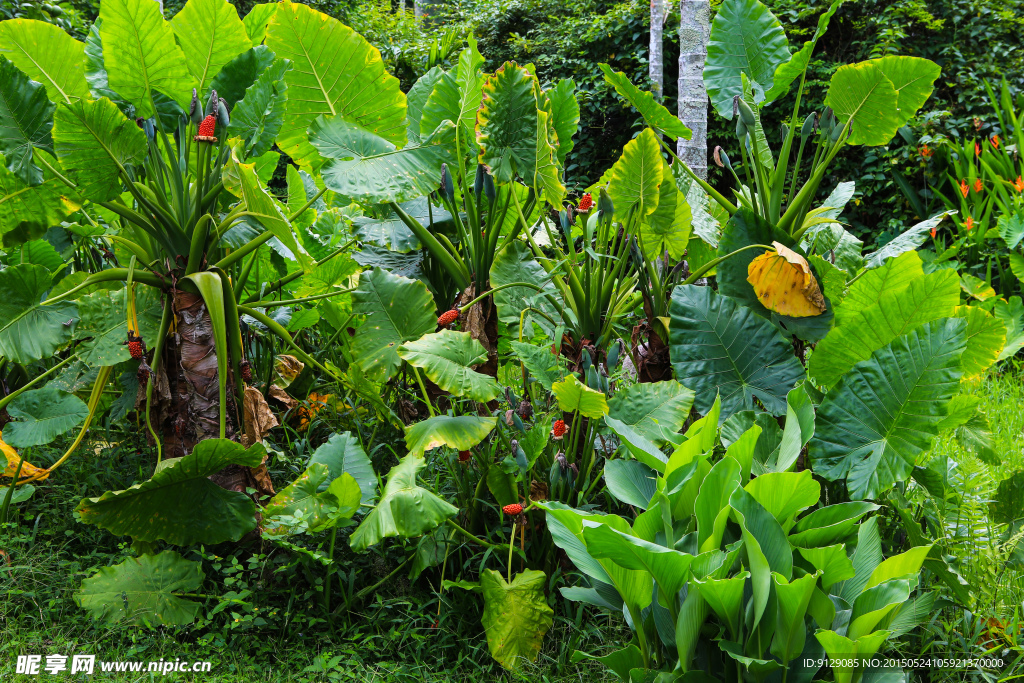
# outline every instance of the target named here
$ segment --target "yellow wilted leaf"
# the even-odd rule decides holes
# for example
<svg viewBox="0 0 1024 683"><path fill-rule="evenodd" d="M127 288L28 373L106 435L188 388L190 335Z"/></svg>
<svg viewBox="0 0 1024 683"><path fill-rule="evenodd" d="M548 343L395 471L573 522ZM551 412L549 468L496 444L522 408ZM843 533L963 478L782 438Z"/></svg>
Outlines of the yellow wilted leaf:
<svg viewBox="0 0 1024 683"><path fill-rule="evenodd" d="M3 473L4 477L13 478L17 472L21 457L14 448L7 444L2 439L2 433L0 433L0 450L8 463ZM25 461L22 465L19 480L29 477L34 477L38 480L46 479L50 473L44 468L39 468Z"/></svg>
<svg viewBox="0 0 1024 683"><path fill-rule="evenodd" d="M299 431L303 431L309 426L309 422L313 419L320 410L327 406L329 401L333 399L333 394L319 394L313 391L304 403L300 405L297 412L300 418Z"/></svg>
<svg viewBox="0 0 1024 683"><path fill-rule="evenodd" d="M825 312L826 305L817 281L804 257L779 243L773 242L774 251L768 251L754 259L748 267L748 281L753 287L758 300L768 309L780 314L795 317L807 317L819 315Z"/></svg>

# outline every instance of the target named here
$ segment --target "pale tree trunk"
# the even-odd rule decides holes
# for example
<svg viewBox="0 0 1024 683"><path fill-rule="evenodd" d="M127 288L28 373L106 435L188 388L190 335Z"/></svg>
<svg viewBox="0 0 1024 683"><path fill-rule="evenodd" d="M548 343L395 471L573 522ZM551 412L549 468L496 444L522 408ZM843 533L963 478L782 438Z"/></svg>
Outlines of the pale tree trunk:
<svg viewBox="0 0 1024 683"><path fill-rule="evenodd" d="M669 0L651 0L650 7L650 34L649 57L649 76L653 86L652 90L657 100L662 100L664 93L663 35L664 24L666 14L665 6Z"/></svg>
<svg viewBox="0 0 1024 683"><path fill-rule="evenodd" d="M707 117L708 99L703 80L702 74L707 52L710 27L710 0L680 0L680 48L678 76L678 117L693 132L690 140L679 139L677 143L677 154L701 179L707 179Z"/></svg>
<svg viewBox="0 0 1024 683"><path fill-rule="evenodd" d="M423 11L422 0L414 0L414 16L418 19L423 17Z"/></svg>

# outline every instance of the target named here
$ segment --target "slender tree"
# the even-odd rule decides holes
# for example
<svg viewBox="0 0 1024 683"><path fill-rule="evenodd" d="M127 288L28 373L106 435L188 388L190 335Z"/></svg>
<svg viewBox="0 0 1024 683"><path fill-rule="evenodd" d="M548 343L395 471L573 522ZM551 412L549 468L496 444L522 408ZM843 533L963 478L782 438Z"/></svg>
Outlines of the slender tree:
<svg viewBox="0 0 1024 683"><path fill-rule="evenodd" d="M651 0L650 7L650 33L649 56L649 76L652 83L652 90L657 99L662 99L664 91L664 66L663 41L664 25L667 15L668 0Z"/></svg>
<svg viewBox="0 0 1024 683"><path fill-rule="evenodd" d="M705 88L702 74L707 52L710 27L710 0L680 0L680 47L678 75L678 116L683 123L692 130L691 140L678 139L677 154L701 179L707 179L707 120L708 98Z"/></svg>

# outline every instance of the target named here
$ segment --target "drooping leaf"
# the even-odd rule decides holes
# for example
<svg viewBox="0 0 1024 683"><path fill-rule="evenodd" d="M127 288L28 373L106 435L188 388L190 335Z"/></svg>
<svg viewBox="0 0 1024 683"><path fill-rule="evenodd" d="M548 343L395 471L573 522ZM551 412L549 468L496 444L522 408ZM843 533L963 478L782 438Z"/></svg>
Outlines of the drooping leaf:
<svg viewBox="0 0 1024 683"><path fill-rule="evenodd" d="M874 352L869 360L860 362L844 375L828 394L818 410L816 432L807 450L815 472L831 480L845 478L851 498L874 498L910 475L919 453L930 446L961 377L960 359L966 345L966 321L948 318L927 323Z"/></svg>
<svg viewBox="0 0 1024 683"><path fill-rule="evenodd" d="M810 266L804 257L778 242L773 242L774 251L769 250L754 259L748 267L748 281L753 287L758 300L769 310L785 315L796 317L806 317L820 315L826 311L826 305L816 278L811 272Z"/></svg>
<svg viewBox="0 0 1024 683"><path fill-rule="evenodd" d="M481 573L480 584L485 604L482 623L486 632L490 655L506 669L518 669L521 657L530 662L534 661L539 653L544 636L553 623L553 610L549 607L544 593L547 579L545 573L537 570L526 570L516 575L511 584L506 581L498 571L486 569Z"/></svg>
<svg viewBox="0 0 1024 683"><path fill-rule="evenodd" d="M390 378L398 369L402 362L397 352L399 346L436 329L436 311L432 296L422 282L392 274L379 268L360 273L359 286L353 294L353 313L367 315L365 322L357 330L352 342L352 352L356 361L365 372L381 372L385 378Z"/></svg>
<svg viewBox="0 0 1024 683"><path fill-rule="evenodd" d="M228 62L252 47L252 42L235 8L225 0L188 0L184 7L172 19L171 24L174 34L183 51L190 58L185 62L193 79L192 86L200 93L204 93L208 85Z"/></svg>
<svg viewBox="0 0 1024 683"><path fill-rule="evenodd" d="M24 364L52 356L58 348L71 339L74 323L79 319L75 302L65 301L45 306L40 305L43 296L50 288L51 276L45 266L22 264L8 267L0 272L0 356L12 362Z"/></svg>
<svg viewBox="0 0 1024 683"><path fill-rule="evenodd" d="M287 87L284 76L290 67L290 61L281 59L274 61L272 65L262 71L253 84L244 92L244 96L232 109L230 122L227 133L231 137L240 137L245 145L246 155L250 157L258 157L268 152L273 144L281 128L287 99Z"/></svg>
<svg viewBox="0 0 1024 683"><path fill-rule="evenodd" d="M162 17L160 5L146 0L105 0L100 10L103 57L110 88L134 105L142 117L154 116L158 112L157 92L169 97L184 108L189 106L192 86L187 60L176 40L170 24Z"/></svg>
<svg viewBox="0 0 1024 683"><path fill-rule="evenodd" d="M377 481L372 464L362 447L358 439L349 432L332 435L327 441L316 449L310 459L308 465L321 464L328 466L328 481L332 481L343 474L349 474L356 480L361 492L361 504L368 505L376 498Z"/></svg>
<svg viewBox="0 0 1024 683"><path fill-rule="evenodd" d="M665 433L676 433L681 429L687 418L694 399L694 392L677 382L671 380L660 382L634 384L619 390L615 394L608 402L609 408L608 416L622 422L647 439L656 442L663 439Z"/></svg>
<svg viewBox="0 0 1024 683"><path fill-rule="evenodd" d="M405 433L406 444L410 454L421 456L427 451L442 446L447 446L456 450L467 450L480 443L493 429L497 422L497 417L458 416L438 415L408 426Z"/></svg>
<svg viewBox="0 0 1024 683"><path fill-rule="evenodd" d="M428 378L442 389L458 396L485 403L495 398L501 392L497 382L492 378L475 371L470 367L487 361L487 353L483 346L467 332L457 332L450 330L442 330L436 333L425 335L419 339L407 342L398 348L399 357L414 366L423 369Z"/></svg>
<svg viewBox="0 0 1024 683"><path fill-rule="evenodd" d="M657 209L665 164L661 156L661 150L653 129L647 128L623 147L622 154L609 171L608 193L613 202L615 213L624 220L635 209L641 218L649 215Z"/></svg>
<svg viewBox="0 0 1024 683"><path fill-rule="evenodd" d="M14 19L0 22L0 53L31 78L45 86L47 95L52 102L69 103L89 97L89 90L84 71L84 44L76 40L55 24L27 19Z"/></svg>
<svg viewBox="0 0 1024 683"><path fill-rule="evenodd" d="M870 269L879 267L887 259L915 249L923 244L932 229L937 227L945 217L956 214L951 211L945 211L920 222L909 228L878 250L866 256L866 267Z"/></svg>
<svg viewBox="0 0 1024 683"><path fill-rule="evenodd" d="M319 157L307 139L307 129L318 116L338 116L395 145L405 144L406 99L400 88L398 79L388 74L379 51L353 30L339 21L300 3L279 3L267 30L266 43L278 57L291 60L293 67L285 76L289 91L286 114L277 142L280 149L301 165L314 166L319 165Z"/></svg>
<svg viewBox="0 0 1024 683"><path fill-rule="evenodd" d="M670 355L677 380L695 392L694 405L700 413L707 413L716 397L721 395L723 420L738 411L755 408L755 399L771 414L782 415L786 410L786 395L804 375L803 367L793 354L790 346L769 322L760 318L728 297L715 294L711 288L690 285L675 287L670 305Z"/></svg>
<svg viewBox="0 0 1024 683"><path fill-rule="evenodd" d="M101 527L116 535L128 535L139 541L152 542L162 540L177 545L187 545L195 543L211 544L238 540L256 526L255 505L246 494L221 488L207 477L232 464L257 468L263 461L265 450L260 443L246 449L240 444L224 439L206 439L196 445L191 453L181 458L165 460L151 478L125 490L105 492L101 497L83 499L76 508L83 522Z"/></svg>
<svg viewBox="0 0 1024 683"><path fill-rule="evenodd" d="M7 169L19 176L28 185L39 185L43 179L42 170L32 163L32 147L41 147L52 152L52 139L51 134L54 105L48 100L45 88L39 83L33 82L10 61L0 57L0 154L5 159Z"/></svg>
<svg viewBox="0 0 1024 683"><path fill-rule="evenodd" d="M647 509L655 492L657 474L639 461L617 459L607 461L604 468L604 478L609 491L615 498L624 503L643 510Z"/></svg>
<svg viewBox="0 0 1024 683"><path fill-rule="evenodd" d="M89 413L87 404L73 394L66 393L51 385L42 388L26 391L9 404L8 411L13 420L4 427L4 441L15 449L47 444L60 435L81 424Z"/></svg>
<svg viewBox="0 0 1024 683"><path fill-rule="evenodd" d="M512 62L507 62L485 81L482 90L482 99L476 122L476 138L479 149L479 162L486 166L497 184L511 183L516 176L532 181L535 171L538 122L535 87L536 79L530 72Z"/></svg>
<svg viewBox="0 0 1024 683"><path fill-rule="evenodd" d="M123 621L150 626L180 626L194 622L200 608L200 603L178 597L177 593L193 593L200 588L205 577L201 569L201 563L187 560L173 550L166 550L154 555L146 554L129 558L117 565L103 567L95 574L83 580L80 588L74 595L75 601L95 619L111 624Z"/></svg>
<svg viewBox="0 0 1024 683"><path fill-rule="evenodd" d="M774 75L779 65L788 61L791 55L785 33L780 23L767 7L757 0L724 0L712 24L703 76L710 99L719 114L731 120L733 114L733 97L742 94L741 73L750 79L755 102L761 102L774 83Z"/></svg>
<svg viewBox="0 0 1024 683"><path fill-rule="evenodd" d="M458 509L416 484L416 473L427 465L422 457L410 454L405 457L390 471L381 499L350 537L350 544L353 550L360 552L388 537L398 536L412 538L428 532L445 523L446 519L457 513Z"/></svg>
<svg viewBox="0 0 1024 683"><path fill-rule="evenodd" d="M646 125L674 140L681 138L689 140L692 133L688 127L683 124L681 120L670 112L648 92L642 91L633 84L625 73L614 71L608 64L599 63L605 82L612 86L621 97L641 114Z"/></svg>
<svg viewBox="0 0 1024 683"><path fill-rule="evenodd" d="M563 380L552 385L552 392L558 401L559 408L564 411L571 412L579 412L582 416L592 418L600 418L608 413L608 404L604 393L594 390L583 384L574 375L570 375Z"/></svg>

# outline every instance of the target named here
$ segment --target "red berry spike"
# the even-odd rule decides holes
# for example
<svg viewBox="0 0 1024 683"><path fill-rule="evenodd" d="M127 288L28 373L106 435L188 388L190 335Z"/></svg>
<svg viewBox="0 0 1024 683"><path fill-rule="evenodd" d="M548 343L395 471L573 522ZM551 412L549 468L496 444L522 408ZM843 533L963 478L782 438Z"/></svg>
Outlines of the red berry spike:
<svg viewBox="0 0 1024 683"><path fill-rule="evenodd" d="M459 317L459 309L452 309L447 311L440 316L437 321L438 326L442 327L446 327L454 323Z"/></svg>
<svg viewBox="0 0 1024 683"><path fill-rule="evenodd" d="M144 349L141 341L134 340L128 342L128 349L133 360L138 360L144 357Z"/></svg>
<svg viewBox="0 0 1024 683"><path fill-rule="evenodd" d="M246 384L251 384L252 380L252 370L249 361L243 360L240 364L240 373L243 380Z"/></svg>
<svg viewBox="0 0 1024 683"><path fill-rule="evenodd" d="M517 503L513 503L503 507L503 512L507 515L516 516L522 513L523 509L522 505Z"/></svg>
<svg viewBox="0 0 1024 683"><path fill-rule="evenodd" d="M471 456L471 452L468 450L463 450L458 452L458 461L464 463L470 460Z"/></svg>
<svg viewBox="0 0 1024 683"><path fill-rule="evenodd" d="M578 204L578 211L583 212L589 211L593 205L593 200L591 194L587 193L582 196Z"/></svg>
<svg viewBox="0 0 1024 683"><path fill-rule="evenodd" d="M561 439L564 435L567 429L565 422L560 419L555 421L552 427L552 434L555 439Z"/></svg>
<svg viewBox="0 0 1024 683"><path fill-rule="evenodd" d="M213 142L217 142L217 138L215 137L216 117L212 115L207 115L199 125L198 133L194 138L195 141Z"/></svg>

